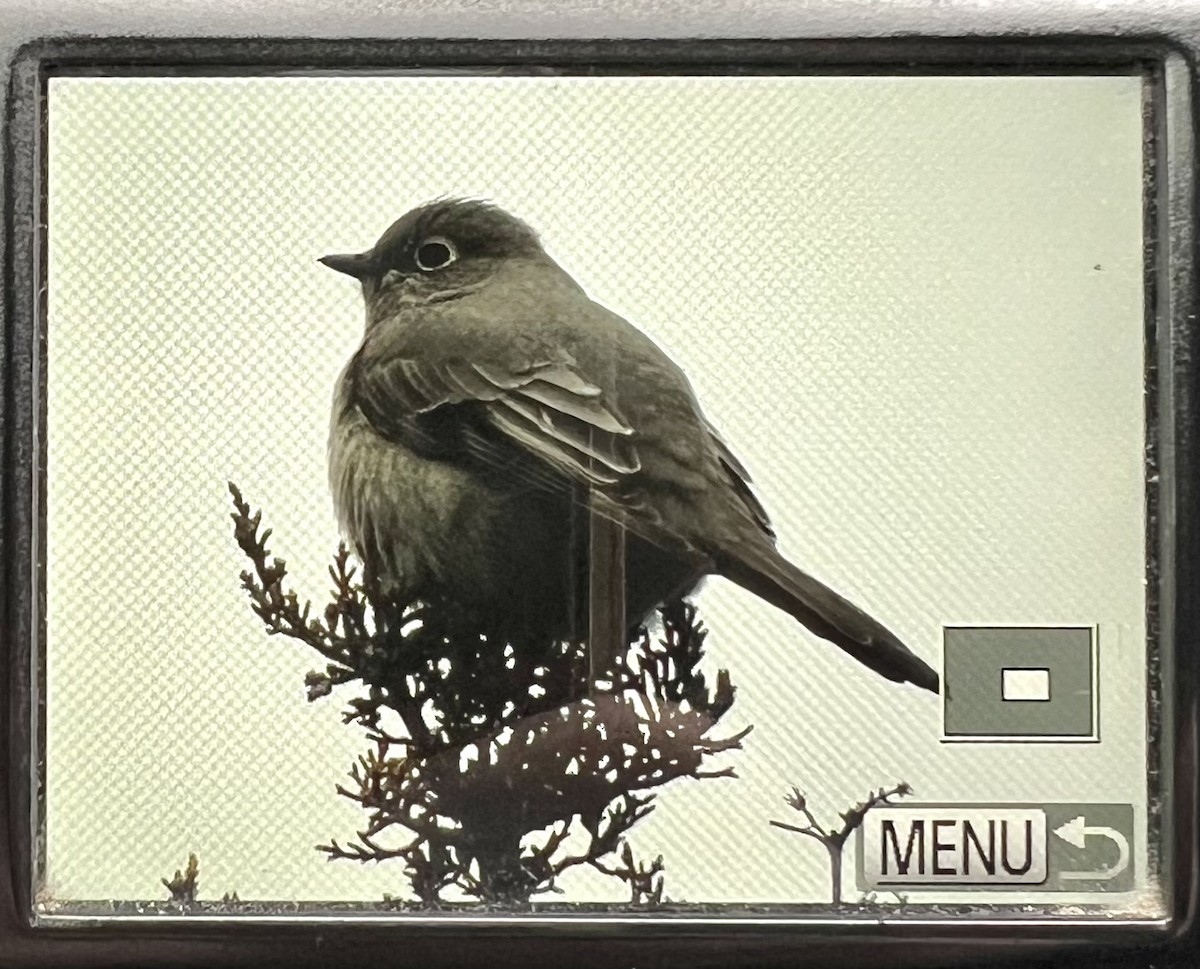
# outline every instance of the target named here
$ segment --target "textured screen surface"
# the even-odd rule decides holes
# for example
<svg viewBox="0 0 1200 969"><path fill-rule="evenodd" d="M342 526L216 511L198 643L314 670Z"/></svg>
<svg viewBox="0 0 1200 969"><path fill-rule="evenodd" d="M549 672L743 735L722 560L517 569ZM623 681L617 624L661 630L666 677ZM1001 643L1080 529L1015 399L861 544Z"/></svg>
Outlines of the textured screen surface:
<svg viewBox="0 0 1200 969"><path fill-rule="evenodd" d="M686 369L707 412L749 467L787 555L867 608L940 669L944 626L1064 624L1098 629L1099 743L943 743L940 700L878 679L729 581L711 580L698 600L710 632L710 666L729 668L739 698L724 727L755 726L733 763L739 778L673 784L631 839L641 853L664 855L667 896L688 901L828 902L828 858L817 843L768 825L796 817L781 799L794 783L826 823L872 789L905 780L923 802L1132 804L1137 892L1113 898L1114 906L1152 912L1157 897L1146 877L1141 78L1129 77L392 78L54 79L49 104L46 862L44 899L163 898L160 878L199 854L202 898L372 900L406 890L399 868L326 861L314 845L353 837L362 815L334 789L365 744L336 697L308 705L302 677L319 662L291 640L266 637L238 585L243 562L232 540L226 482L235 479L275 530L273 544L304 594L323 598L337 533L326 477L326 438L332 383L363 334L358 286L316 263L322 253L364 250L404 210L439 195L482 195L526 219L589 294L647 331ZM623 900L621 884L581 870L562 880L566 900ZM848 847L845 894L858 897Z"/></svg>

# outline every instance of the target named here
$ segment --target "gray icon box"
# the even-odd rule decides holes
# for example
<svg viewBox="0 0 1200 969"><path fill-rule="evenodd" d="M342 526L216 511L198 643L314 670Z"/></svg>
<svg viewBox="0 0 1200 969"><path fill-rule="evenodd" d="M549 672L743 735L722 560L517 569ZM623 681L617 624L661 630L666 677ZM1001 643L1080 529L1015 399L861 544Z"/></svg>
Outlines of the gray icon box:
<svg viewBox="0 0 1200 969"><path fill-rule="evenodd" d="M1050 873L1046 888L1057 891L1115 892L1132 891L1135 887L1134 849L1135 845L1135 818L1132 804L1047 804L1046 808L1048 829L1048 866Z"/></svg>
<svg viewBox="0 0 1200 969"><path fill-rule="evenodd" d="M943 661L943 741L1037 741L1084 742L1098 740L1097 639L1095 626L948 626L944 628Z"/></svg>

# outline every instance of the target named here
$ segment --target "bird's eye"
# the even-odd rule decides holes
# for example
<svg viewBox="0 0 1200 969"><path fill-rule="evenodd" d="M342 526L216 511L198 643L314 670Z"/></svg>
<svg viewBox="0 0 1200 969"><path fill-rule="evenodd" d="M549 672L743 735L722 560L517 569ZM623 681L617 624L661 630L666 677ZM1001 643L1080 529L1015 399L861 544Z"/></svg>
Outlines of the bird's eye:
<svg viewBox="0 0 1200 969"><path fill-rule="evenodd" d="M456 260L458 255L456 248L450 240L442 237L431 237L422 242L417 248L415 254L415 261L418 268L426 272L443 268Z"/></svg>

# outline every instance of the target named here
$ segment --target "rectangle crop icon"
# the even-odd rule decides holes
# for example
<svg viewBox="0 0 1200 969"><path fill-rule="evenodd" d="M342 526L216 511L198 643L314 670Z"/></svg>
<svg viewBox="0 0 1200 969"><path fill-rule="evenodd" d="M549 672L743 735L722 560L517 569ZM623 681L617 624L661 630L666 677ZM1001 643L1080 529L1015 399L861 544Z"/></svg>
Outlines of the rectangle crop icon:
<svg viewBox="0 0 1200 969"><path fill-rule="evenodd" d="M1048 702L1051 698L1051 682L1049 669L1004 668L1001 672L1002 678L1002 699L1006 701L1019 702Z"/></svg>
<svg viewBox="0 0 1200 969"><path fill-rule="evenodd" d="M1099 737L1099 678L1097 629L1093 626L980 626L946 626L943 636L943 740L967 742L1096 742Z"/></svg>

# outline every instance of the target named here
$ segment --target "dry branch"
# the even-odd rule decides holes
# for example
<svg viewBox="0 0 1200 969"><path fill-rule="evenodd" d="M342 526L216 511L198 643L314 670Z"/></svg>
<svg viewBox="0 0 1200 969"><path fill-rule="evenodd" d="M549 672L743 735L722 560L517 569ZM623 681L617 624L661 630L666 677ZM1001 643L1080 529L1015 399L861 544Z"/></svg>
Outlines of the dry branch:
<svg viewBox="0 0 1200 969"><path fill-rule="evenodd" d="M318 612L286 585L287 564L270 553L261 519L231 482L235 541L252 564L240 577L253 609L270 634L296 639L326 661L304 679L310 701L352 683L358 688L343 719L365 726L373 746L354 766L339 793L361 805L367 821L353 839L320 846L330 857L370 863L400 858L417 899L435 906L450 887L487 903L525 904L537 893L555 890L563 872L585 864L626 883L635 905L656 905L663 897L663 860L639 864L627 839L629 831L654 808L655 790L680 778L734 777L732 768L707 769L707 759L739 747L749 728L731 736L715 736L714 729L733 703L734 690L724 670L711 686L700 668L706 634L691 604L677 601L660 609L661 635L640 629L597 686L583 642L496 642L480 631L486 627L452 602L391 602L361 579L346 547L340 545L330 570L331 600ZM405 729L394 736L382 724L388 710L398 715ZM566 846L575 833L586 840L583 849L570 854Z"/></svg>

